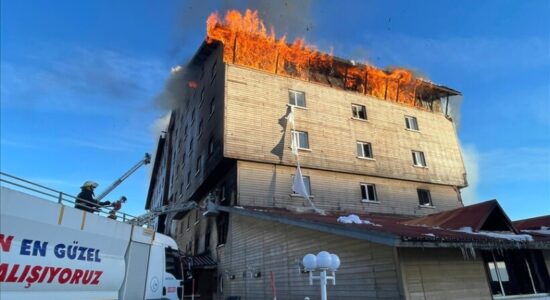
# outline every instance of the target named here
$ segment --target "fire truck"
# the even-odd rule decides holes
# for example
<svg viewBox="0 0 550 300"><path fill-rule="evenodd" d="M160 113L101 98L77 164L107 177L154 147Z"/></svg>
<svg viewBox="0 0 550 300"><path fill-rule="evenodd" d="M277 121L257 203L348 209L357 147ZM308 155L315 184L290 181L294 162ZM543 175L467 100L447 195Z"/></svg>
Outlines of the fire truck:
<svg viewBox="0 0 550 300"><path fill-rule="evenodd" d="M119 212L115 219L108 218L110 212L100 209L96 214L73 208L75 197L66 194L6 173L0 172L0 278L0 299L167 299L174 300L183 297L181 256L176 243L173 239L143 226L144 222L167 210L152 212L138 218ZM170 211L193 208L192 203L184 206L172 207ZM121 180L116 180L115 185L120 184Z"/></svg>

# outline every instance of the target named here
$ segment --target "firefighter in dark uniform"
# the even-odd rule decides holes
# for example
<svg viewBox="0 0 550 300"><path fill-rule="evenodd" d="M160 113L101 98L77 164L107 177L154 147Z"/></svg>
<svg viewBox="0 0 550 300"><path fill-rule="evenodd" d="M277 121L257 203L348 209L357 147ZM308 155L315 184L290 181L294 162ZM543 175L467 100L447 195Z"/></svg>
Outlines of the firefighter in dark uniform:
<svg viewBox="0 0 550 300"><path fill-rule="evenodd" d="M112 202L108 201L101 202L95 199L94 190L98 185L96 182L90 181L86 181L81 187L81 191L78 195L75 204L75 208L77 208L91 213L98 212L101 206L110 205Z"/></svg>

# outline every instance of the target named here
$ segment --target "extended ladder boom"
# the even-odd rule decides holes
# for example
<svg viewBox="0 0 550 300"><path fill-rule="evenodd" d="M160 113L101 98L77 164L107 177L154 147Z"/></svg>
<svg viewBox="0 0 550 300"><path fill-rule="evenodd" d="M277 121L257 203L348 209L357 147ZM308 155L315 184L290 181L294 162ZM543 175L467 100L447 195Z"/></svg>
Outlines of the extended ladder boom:
<svg viewBox="0 0 550 300"><path fill-rule="evenodd" d="M119 178L110 186L104 191L99 195L96 198L97 201L100 201L102 199L119 185L133 173L143 165L149 164L151 160L151 156L149 153L145 153L145 157Z"/></svg>
<svg viewBox="0 0 550 300"><path fill-rule="evenodd" d="M142 226L149 223L154 220L157 216L173 212L185 211L193 209L197 207L197 203L192 201L184 202L174 203L154 209L147 213L136 217L128 222L138 226Z"/></svg>

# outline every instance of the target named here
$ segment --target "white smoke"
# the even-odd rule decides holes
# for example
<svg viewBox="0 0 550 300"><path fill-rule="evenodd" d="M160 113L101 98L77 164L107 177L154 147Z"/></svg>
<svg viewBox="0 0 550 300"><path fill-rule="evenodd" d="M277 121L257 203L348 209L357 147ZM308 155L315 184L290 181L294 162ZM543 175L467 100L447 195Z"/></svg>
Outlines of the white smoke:
<svg viewBox="0 0 550 300"><path fill-rule="evenodd" d="M469 145L462 146L462 154L467 174L468 187L463 189L462 190L462 199L464 204L467 205L479 202L480 201L479 197L477 193L477 189L479 182L479 175L480 155L478 151L474 145Z"/></svg>

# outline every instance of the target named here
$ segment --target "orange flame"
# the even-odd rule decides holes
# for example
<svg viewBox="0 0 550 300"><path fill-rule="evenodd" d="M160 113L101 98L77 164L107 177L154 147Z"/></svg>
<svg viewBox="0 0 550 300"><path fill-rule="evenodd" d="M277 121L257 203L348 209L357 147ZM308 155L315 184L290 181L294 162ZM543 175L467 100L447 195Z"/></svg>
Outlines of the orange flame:
<svg viewBox="0 0 550 300"><path fill-rule="evenodd" d="M229 10L221 20L217 13L212 13L207 20L207 42L219 41L224 44L223 62L237 64L278 74L326 84L331 86L354 91L384 99L391 100L412 106L416 105L416 90L421 81L413 76L412 72L401 68L384 71L371 66L359 65L353 65L348 62L338 61L331 55L318 52L313 46L306 44L304 38L298 38L289 45L286 41L286 36L277 39L273 28L267 29L263 22L258 16L258 11L245 10L244 15L235 10Z"/></svg>

